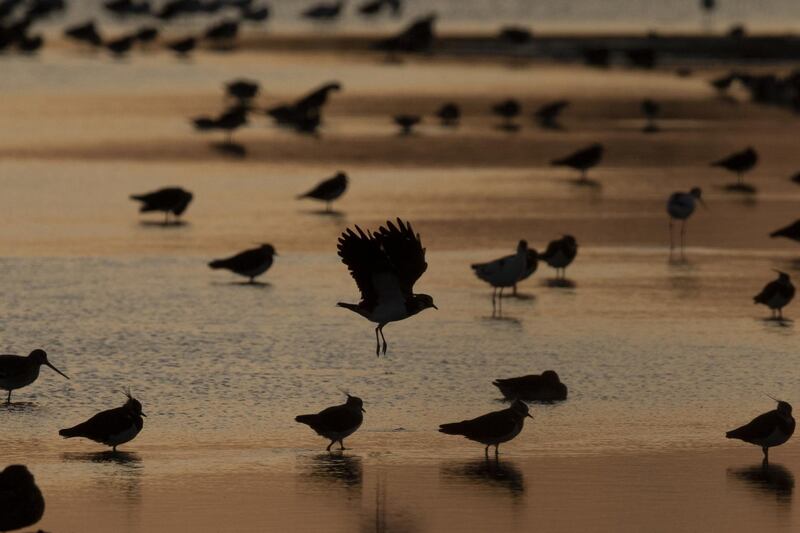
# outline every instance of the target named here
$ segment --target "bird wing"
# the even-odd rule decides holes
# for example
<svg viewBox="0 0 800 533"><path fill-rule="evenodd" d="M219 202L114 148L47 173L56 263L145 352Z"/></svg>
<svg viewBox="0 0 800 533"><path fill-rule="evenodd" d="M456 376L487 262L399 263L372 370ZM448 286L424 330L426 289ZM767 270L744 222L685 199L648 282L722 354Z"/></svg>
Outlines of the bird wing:
<svg viewBox="0 0 800 533"><path fill-rule="evenodd" d="M765 439L771 435L775 428L786 425L777 411L774 410L758 416L749 423L730 431L725 435L729 438L735 438L746 441L760 440Z"/></svg>
<svg viewBox="0 0 800 533"><path fill-rule="evenodd" d="M382 226L373 237L379 244L399 281L402 292L407 296L411 296L413 292L413 286L426 270L427 266L425 259L425 248L423 248L419 234L414 233L410 222L405 223L398 218L396 227L391 221L387 221L386 226Z"/></svg>
<svg viewBox="0 0 800 533"><path fill-rule="evenodd" d="M455 424L452 426L457 426L457 433L474 440L489 439L506 435L514 431L516 426L516 422L513 417L509 414L509 410L502 410L489 413L470 420L465 420Z"/></svg>
<svg viewBox="0 0 800 533"><path fill-rule="evenodd" d="M345 405L340 405L331 407L325 409L318 414L318 420L324 428L333 431L345 431L351 429L359 423L359 417L357 412Z"/></svg>
<svg viewBox="0 0 800 533"><path fill-rule="evenodd" d="M560 240L554 240L556 241L551 241L548 245L546 249L543 253L539 254L539 258L546 260L551 257L557 253L560 247Z"/></svg>
<svg viewBox="0 0 800 533"><path fill-rule="evenodd" d="M355 231L349 228L340 236L337 247L339 255L355 281L361 294L363 302L375 302L379 295L379 290L374 283L375 277L393 273L393 268L378 242L373 235L365 233L359 226L355 226Z"/></svg>
<svg viewBox="0 0 800 533"><path fill-rule="evenodd" d="M89 420L68 429L77 436L83 436L95 440L103 440L109 436L119 433L129 429L132 420L125 408L121 407L100 412L89 419Z"/></svg>
<svg viewBox="0 0 800 533"><path fill-rule="evenodd" d="M20 373L24 367L25 357L14 355L0 355L0 379L8 378Z"/></svg>
<svg viewBox="0 0 800 533"><path fill-rule="evenodd" d="M762 290L762 291L753 298L755 303L767 303L775 296L780 292L781 288L781 284L776 281L772 281L767 284Z"/></svg>
<svg viewBox="0 0 800 533"><path fill-rule="evenodd" d="M490 278L502 271L508 262L516 257L516 255L509 255L489 262L470 265L475 272L476 275L481 279Z"/></svg>

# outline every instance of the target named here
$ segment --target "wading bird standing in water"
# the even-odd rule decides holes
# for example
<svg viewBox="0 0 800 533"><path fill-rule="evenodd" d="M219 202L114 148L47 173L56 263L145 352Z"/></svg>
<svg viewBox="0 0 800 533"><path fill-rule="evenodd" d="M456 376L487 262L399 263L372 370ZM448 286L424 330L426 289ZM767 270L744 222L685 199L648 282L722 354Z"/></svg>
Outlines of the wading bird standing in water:
<svg viewBox="0 0 800 533"><path fill-rule="evenodd" d="M361 293L361 301L357 304L338 302L338 306L348 309L377 324L375 329L376 341L376 355L380 356L382 339L382 353L386 355L387 345L382 329L390 322L404 320L428 308L438 309L428 294L413 294L413 286L426 270L425 252L418 234L414 233L410 222L405 223L398 218L396 227L390 220L375 232L365 232L357 226L342 233L338 241L338 254L347 266Z"/></svg>
<svg viewBox="0 0 800 533"><path fill-rule="evenodd" d="M789 275L783 272L775 270L779 275L778 279L770 282L765 286L759 294L754 297L754 303L765 305L771 309L773 319L783 320L782 308L789 304L795 295L795 288L791 282Z"/></svg>
<svg viewBox="0 0 800 533"><path fill-rule="evenodd" d="M309 426L319 435L331 441L325 450L329 451L334 443L338 442L341 450L344 450L343 440L355 432L361 425L363 421L363 403L360 398L347 394L347 399L345 403L327 408L316 414L299 415L294 420Z"/></svg>
<svg viewBox="0 0 800 533"><path fill-rule="evenodd" d="M325 213L331 213L331 203L343 195L347 188L348 184L348 176L343 172L337 172L334 176L323 181L309 191L297 197L297 199L311 198L317 200L326 202Z"/></svg>
<svg viewBox="0 0 800 533"><path fill-rule="evenodd" d="M520 240L515 254L506 256L486 263L472 264L471 267L478 278L488 283L493 287L492 302L494 311L497 306L498 298L502 309L503 288L515 287L527 272L529 251L526 240Z"/></svg>
<svg viewBox="0 0 800 533"><path fill-rule="evenodd" d="M499 455L499 444L510 441L522 431L525 418L534 418L529 413L529 407L523 402L516 399L508 409L492 412L474 419L440 425L439 431L446 434L463 436L468 439L486 445L485 454L488 458L488 451L490 446L495 446L495 456Z"/></svg>
<svg viewBox="0 0 800 533"><path fill-rule="evenodd" d="M585 184L590 182L587 178L587 171L598 164L602 159L604 151L603 145L599 144L594 144L590 146L573 153L565 157L551 161L551 166L566 166L574 169L580 171L580 178L579 183Z"/></svg>
<svg viewBox="0 0 800 533"><path fill-rule="evenodd" d="M42 518L45 508L45 503L41 492L35 483L34 477L24 465L12 465L5 468L0 474L0 531L10 531L25 528L37 523Z"/></svg>
<svg viewBox="0 0 800 533"><path fill-rule="evenodd" d="M764 455L763 462L768 464L768 451L770 447L782 445L789 440L795 429L795 421L792 415L792 407L789 403L772 398L778 404L776 409L760 415L747 424L726 433L726 437L741 440L761 447Z"/></svg>
<svg viewBox="0 0 800 533"><path fill-rule="evenodd" d="M139 195L131 195L130 199L142 202L139 212L144 212L161 211L165 213L164 225L169 225L169 214L171 213L177 218L186 210L193 197L192 193L178 187L162 188L156 191ZM178 224L177 220L173 223Z"/></svg>
<svg viewBox="0 0 800 533"><path fill-rule="evenodd" d="M256 248L247 250L239 253L229 258L214 260L207 264L212 269L227 269L239 275L249 278L249 284L255 284L255 278L266 272L273 265L274 257L278 255L272 245L268 244L263 244Z"/></svg>
<svg viewBox="0 0 800 533"><path fill-rule="evenodd" d="M43 365L47 366L67 379L71 379L55 367L49 362L45 351L40 349L34 349L27 357L16 355L0 355L0 389L8 391L6 404L10 404L12 391L24 387L33 383L39 376L40 367Z"/></svg>
<svg viewBox="0 0 800 533"><path fill-rule="evenodd" d="M570 235L565 235L564 237L550 242L544 252L539 255L539 259L543 260L551 267L556 269L556 280L565 281L565 268L570 265L577 255L578 247L576 239Z"/></svg>
<svg viewBox="0 0 800 533"><path fill-rule="evenodd" d="M123 406L98 413L86 421L73 427L60 430L58 434L65 438L82 437L112 447L112 451L116 452L116 447L134 439L143 428L143 417L147 417L142 411L142 404L132 396L130 391L126 391L127 401Z"/></svg>
<svg viewBox="0 0 800 533"><path fill-rule="evenodd" d="M675 220L681 220L680 241L681 254L683 255L684 249L686 222L695 210L696 202L705 205L702 199L702 190L696 187L687 192L675 192L669 198L667 204L667 212L670 218L669 222L670 242L670 255L674 249L673 226Z"/></svg>

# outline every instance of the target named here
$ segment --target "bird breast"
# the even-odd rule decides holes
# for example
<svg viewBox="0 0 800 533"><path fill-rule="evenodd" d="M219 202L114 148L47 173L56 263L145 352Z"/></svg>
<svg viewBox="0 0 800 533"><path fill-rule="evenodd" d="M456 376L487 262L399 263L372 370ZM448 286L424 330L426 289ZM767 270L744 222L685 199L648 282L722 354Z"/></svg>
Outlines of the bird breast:
<svg viewBox="0 0 800 533"><path fill-rule="evenodd" d="M109 435L103 443L107 445L116 446L128 442L137 436L141 429L141 428L134 420L128 428L118 433Z"/></svg>
<svg viewBox="0 0 800 533"><path fill-rule="evenodd" d="M523 420L517 420L513 428L509 433L502 435L496 436L492 438L488 438L478 441L485 445L496 445L502 443L507 442L515 438L522 431L524 423Z"/></svg>

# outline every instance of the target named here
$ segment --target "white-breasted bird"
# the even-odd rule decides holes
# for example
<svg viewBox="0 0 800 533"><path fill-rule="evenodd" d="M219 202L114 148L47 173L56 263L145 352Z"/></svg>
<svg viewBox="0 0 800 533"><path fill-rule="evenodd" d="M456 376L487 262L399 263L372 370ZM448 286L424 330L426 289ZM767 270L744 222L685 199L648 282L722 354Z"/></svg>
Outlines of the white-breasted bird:
<svg viewBox="0 0 800 533"><path fill-rule="evenodd" d="M530 415L528 406L520 400L515 400L509 408L489 413L476 418L459 422L440 425L439 431L446 434L463 436L468 439L486 445L485 453L488 457L488 450L491 445L495 446L495 455L499 454L499 444L507 442L513 439L522 431L525 418L534 418Z"/></svg>
<svg viewBox="0 0 800 533"><path fill-rule="evenodd" d="M207 264L212 269L227 269L239 275L249 278L249 283L254 284L255 278L268 270L273 265L274 257L278 255L272 245L268 244L262 244L257 248L245 250L229 258L214 260Z"/></svg>
<svg viewBox="0 0 800 533"><path fill-rule="evenodd" d="M747 424L726 433L726 437L741 440L761 447L764 455L763 463L768 463L768 448L781 445L788 441L795 429L795 421L792 415L792 406L787 402L773 398L777 403L776 409L760 415Z"/></svg>
<svg viewBox="0 0 800 533"><path fill-rule="evenodd" d="M38 378L40 369L42 365L47 366L69 380L69 377L54 366L49 362L46 352L41 349L35 349L27 356L12 355L8 354L4 355L0 355L0 389L8 391L6 404L11 404L11 394L13 390L19 389L31 384Z"/></svg>
<svg viewBox="0 0 800 533"><path fill-rule="evenodd" d="M143 417L147 417L142 411L142 404L132 396L130 391L126 391L127 400L124 406L100 412L93 416L89 420L70 428L60 430L58 434L65 438L82 437L112 447L112 451L116 452L116 447L134 439L143 428Z"/></svg>
<svg viewBox="0 0 800 533"><path fill-rule="evenodd" d="M364 412L362 399L348 394L345 404L329 407L316 414L308 414L295 417L295 421L308 425L319 435L331 441L325 450L329 451L334 443L339 442L341 450L344 450L343 440L355 432L362 425Z"/></svg>
<svg viewBox="0 0 800 533"><path fill-rule="evenodd" d="M333 177L324 180L307 192L298 196L297 199L311 198L317 200L326 202L326 207L325 211L331 213L331 203L343 195L347 188L348 184L348 176L342 171L336 173Z"/></svg>
<svg viewBox="0 0 800 533"><path fill-rule="evenodd" d="M472 264L471 267L478 278L490 284L493 288L492 300L493 308L495 307L499 288L499 296L502 305L503 289L509 287L514 287L523 277L526 272L526 268L528 265L528 243L524 240L520 240L518 244L516 253L489 262Z"/></svg>
<svg viewBox="0 0 800 533"><path fill-rule="evenodd" d="M795 294L795 288L791 282L789 275L783 272L775 270L779 275L777 279L767 283L760 293L753 297L754 303L766 305L772 312L772 317L776 319L776 311L778 319L782 319L782 309L791 302Z"/></svg>
<svg viewBox="0 0 800 533"><path fill-rule="evenodd" d="M361 294L361 301L357 304L338 302L338 306L348 309L377 324L375 329L376 341L376 356L381 354L379 335L383 342L382 349L384 355L387 350L387 343L382 330L389 322L404 320L428 308L437 309L430 294L413 294L413 286L426 270L425 252L419 234L415 234L410 223L398 219L396 225L389 221L375 232L365 232L356 225L355 230L347 229L338 240L338 253L356 283Z"/></svg>
<svg viewBox="0 0 800 533"><path fill-rule="evenodd" d="M565 268L575 259L578 250L578 246L574 237L570 235L566 235L561 238L550 242L544 252L539 255L539 259L543 260L551 267L556 269L556 279L565 279Z"/></svg>
<svg viewBox="0 0 800 533"><path fill-rule="evenodd" d="M670 251L674 250L673 229L673 224L675 220L681 220L681 237L680 244L682 253L684 248L686 221L694 212L698 202L705 206L702 196L702 190L698 187L694 187L688 192L676 192L669 196L666 208L668 214L670 218L669 222L670 242Z"/></svg>

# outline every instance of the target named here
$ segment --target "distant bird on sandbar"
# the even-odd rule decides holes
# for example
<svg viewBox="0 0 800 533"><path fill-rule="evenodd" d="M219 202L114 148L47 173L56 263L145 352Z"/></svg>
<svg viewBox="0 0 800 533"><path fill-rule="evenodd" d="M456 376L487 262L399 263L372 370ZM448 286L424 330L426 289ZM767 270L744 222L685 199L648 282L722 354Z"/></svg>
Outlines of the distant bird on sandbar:
<svg viewBox="0 0 800 533"><path fill-rule="evenodd" d="M772 317L783 320L782 309L791 302L795 294L795 288L790 279L789 275L783 272L775 270L779 275L777 279L767 283L760 293L753 298L755 304L763 304L770 308L772 313Z"/></svg>
<svg viewBox="0 0 800 533"><path fill-rule="evenodd" d="M337 442L340 444L340 450L346 450L342 441L359 429L363 422L363 400L348 393L346 403L340 405L329 407L316 414L308 414L295 417L295 421L309 426L319 435L331 441L325 450L330 451L332 445Z"/></svg>
<svg viewBox="0 0 800 533"><path fill-rule="evenodd" d="M737 74L732 73L712 79L709 83L715 89L720 96L724 96L731 86L733 82L737 80L738 78Z"/></svg>
<svg viewBox="0 0 800 533"><path fill-rule="evenodd" d="M367 0L358 7L359 14L363 16L368 17L380 14L387 7L393 15L397 16L401 8L401 0Z"/></svg>
<svg viewBox="0 0 800 533"><path fill-rule="evenodd" d="M187 55L194 50L197 44L197 39L191 36L171 42L166 44L167 47L181 57L189 56Z"/></svg>
<svg viewBox="0 0 800 533"><path fill-rule="evenodd" d="M604 149L603 145L597 143L562 158L553 160L550 165L557 166L566 166L577 170L581 173L580 178L581 182L587 182L587 171L597 165L601 160L604 153Z"/></svg>
<svg viewBox="0 0 800 533"><path fill-rule="evenodd" d="M653 133L659 131L659 128L656 120L660 114L661 110L660 104L654 100L648 98L641 101L641 110L647 122L643 128L643 132L648 133Z"/></svg>
<svg viewBox="0 0 800 533"><path fill-rule="evenodd" d="M500 40L514 45L522 45L531 42L533 38L532 32L528 28L520 26L508 26L501 28L498 37Z"/></svg>
<svg viewBox="0 0 800 533"><path fill-rule="evenodd" d="M394 123L400 127L400 135L409 135L413 132L413 128L423 120L419 115L407 114L394 115L393 119Z"/></svg>
<svg viewBox="0 0 800 533"><path fill-rule="evenodd" d="M301 17L320 22L329 22L337 19L340 15L345 2L344 0L339 0L332 3L321 3L313 6L305 10L301 13Z"/></svg>
<svg viewBox="0 0 800 533"><path fill-rule="evenodd" d="M168 187L153 192L137 195L131 195L130 199L142 202L139 212L147 212L160 211L165 213L165 218L164 225L169 225L169 214L171 213L177 218L184 212L193 198L193 194L179 187Z"/></svg>
<svg viewBox="0 0 800 533"><path fill-rule="evenodd" d="M346 191L348 184L348 176L342 171L336 173L333 177L324 180L307 192L298 196L297 199L311 198L317 200L326 202L326 212L331 212L331 203L340 197Z"/></svg>
<svg viewBox="0 0 800 533"><path fill-rule="evenodd" d="M473 419L454 423L449 423L440 425L439 431L446 434L463 436L468 439L486 445L485 453L488 458L489 446L495 446L495 455L499 455L499 444L507 442L513 439L522 431L525 418L534 418L530 415L528 406L520 400L515 400L509 408L489 413Z"/></svg>
<svg viewBox="0 0 800 533"><path fill-rule="evenodd" d="M669 216L670 251L674 250L673 225L675 220L681 220L680 241L680 246L682 252L684 250L684 246L686 226L686 222L695 210L697 201L705 206L702 196L702 190L698 187L694 187L688 192L675 192L669 197L666 208Z"/></svg>
<svg viewBox="0 0 800 533"><path fill-rule="evenodd" d="M397 53L401 52L412 53L422 53L431 51L435 42L435 23L438 17L435 13L415 19L408 27L396 35L380 41L376 45L377 49L384 50L390 53Z"/></svg>
<svg viewBox="0 0 800 533"><path fill-rule="evenodd" d="M770 237L774 238L779 237L784 237L795 241L800 242L800 220L794 221L794 223L770 233Z"/></svg>
<svg viewBox="0 0 800 533"><path fill-rule="evenodd" d="M382 330L388 323L403 320L429 308L438 309L428 294L413 294L413 286L426 270L425 252L419 234L415 234L410 223L401 221L398 217L396 225L389 221L375 232L365 232L355 225L355 231L348 229L340 236L337 248L343 263L347 266L361 293L361 301L357 304L338 302L338 306L348 309L377 324L375 329L376 341L376 355L381 355L381 343L378 336L383 340L382 351L385 356L388 346Z"/></svg>
<svg viewBox="0 0 800 533"><path fill-rule="evenodd" d="M478 278L490 284L493 288L492 300L493 308L495 308L498 297L502 306L503 289L515 286L522 278L526 270L528 255L528 243L524 240L520 240L518 244L516 254L505 256L489 262L472 264L471 267Z"/></svg>
<svg viewBox="0 0 800 533"><path fill-rule="evenodd" d="M88 21L86 23L69 27L64 32L65 36L77 41L88 44L95 47L101 46L103 42L101 37L95 25L94 21Z"/></svg>
<svg viewBox="0 0 800 533"><path fill-rule="evenodd" d="M151 43L157 39L159 34L159 29L152 26L143 26L138 29L135 34L137 39L139 43L146 44Z"/></svg>
<svg viewBox="0 0 800 533"><path fill-rule="evenodd" d="M534 117L542 129L561 129L561 126L558 121L562 111L568 107L570 103L568 100L557 100L543 105L534 112Z"/></svg>
<svg viewBox="0 0 800 533"><path fill-rule="evenodd" d="M727 157L711 163L711 167L721 167L731 172L736 173L737 177L737 185L742 186L742 180L743 174L754 168L758 161L758 154L751 146L744 150L733 154Z"/></svg>
<svg viewBox="0 0 800 533"><path fill-rule="evenodd" d="M315 132L321 120L321 111L326 104L331 93L342 89L341 83L333 81L325 84L290 104L283 104L267 109L266 114L272 117L279 126L290 127L300 132Z"/></svg>
<svg viewBox="0 0 800 533"><path fill-rule="evenodd" d="M236 105L223 112L220 116L214 120L213 127L222 130L226 132L226 139L224 144L229 145L233 145L233 133L238 129L248 123L247 116L249 109L246 105ZM196 120L195 122L196 126L199 126Z"/></svg>
<svg viewBox="0 0 800 533"><path fill-rule="evenodd" d="M137 40L137 36L134 34L132 35L127 35L107 42L105 46L114 56L120 58L130 51Z"/></svg>
<svg viewBox="0 0 800 533"><path fill-rule="evenodd" d="M42 365L47 366L65 378L70 379L68 376L59 370L49 362L46 352L40 349L34 349L28 356L10 355L0 355L0 389L8 391L6 404L10 404L12 391L18 389L25 387L35 382L39 375L39 372Z"/></svg>
<svg viewBox="0 0 800 533"><path fill-rule="evenodd" d="M461 113L459 106L454 103L446 103L437 110L436 115L440 120L441 125L445 127L456 127L460 121Z"/></svg>
<svg viewBox="0 0 800 533"><path fill-rule="evenodd" d="M151 6L148 1L138 2L138 3L131 0L111 0L103 3L104 8L113 14L119 17L123 17L135 15L146 15L151 13Z"/></svg>
<svg viewBox="0 0 800 533"><path fill-rule="evenodd" d="M560 239L549 242L547 249L543 253L539 254L539 259L543 260L551 267L556 269L556 279L565 280L565 270L575 258L578 250L578 246L574 237L570 235L566 235ZM559 269L562 273L559 279Z"/></svg>
<svg viewBox="0 0 800 533"><path fill-rule="evenodd" d="M566 400L568 389L561 381L557 373L552 370L546 370L540 375L534 375L494 380L493 384L498 388L507 400L522 400L528 402L546 402Z"/></svg>
<svg viewBox="0 0 800 533"><path fill-rule="evenodd" d="M243 79L238 79L227 83L225 87L227 95L240 101L248 101L254 98L258 95L260 88L259 83L255 81Z"/></svg>
<svg viewBox="0 0 800 533"><path fill-rule="evenodd" d="M227 45L237 37L239 30L239 22L232 20L224 20L207 28L204 34L205 39L209 40L219 46L223 45Z"/></svg>
<svg viewBox="0 0 800 533"><path fill-rule="evenodd" d="M249 5L239 10L242 18L242 19L251 22L262 22L268 19L270 15L270 10L268 6L264 5L260 6L260 7Z"/></svg>
<svg viewBox="0 0 800 533"><path fill-rule="evenodd" d="M10 465L0 472L0 531L11 531L28 527L34 525L42 518L45 508L45 502L42 494L29 470L23 465Z"/></svg>
<svg viewBox="0 0 800 533"><path fill-rule="evenodd" d="M787 402L772 398L778 403L776 409L760 415L747 424L726 433L726 438L738 439L761 447L764 455L763 462L768 464L768 448L781 445L788 441L795 429L795 421L792 415L792 406Z"/></svg>
<svg viewBox="0 0 800 533"><path fill-rule="evenodd" d="M227 269L239 275L249 278L249 284L255 284L255 278L266 272L273 265L274 257L278 255L272 245L268 244L263 244L256 248L246 250L231 257L223 259L213 260L207 264L212 269Z"/></svg>
<svg viewBox="0 0 800 533"><path fill-rule="evenodd" d="M60 430L59 435L65 438L83 437L108 446L112 446L112 451L116 452L116 447L134 439L143 428L143 417L147 417L142 411L142 404L132 396L130 391L126 391L127 400L124 406L100 412L93 416L89 420L70 428Z"/></svg>
<svg viewBox="0 0 800 533"><path fill-rule="evenodd" d="M510 131L518 129L519 126L513 120L520 115L521 110L521 106L517 100L513 99L507 99L492 106L492 112L503 119L502 128Z"/></svg>

